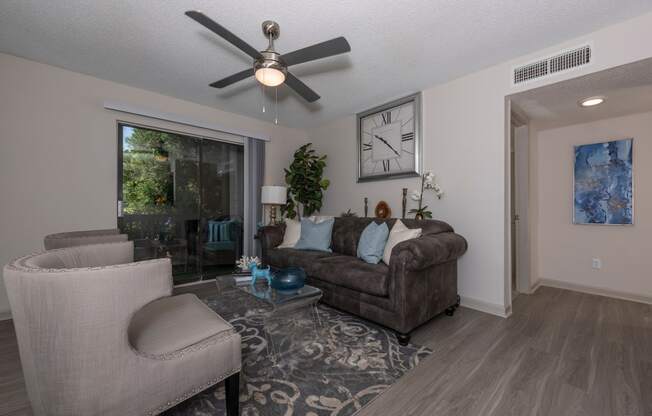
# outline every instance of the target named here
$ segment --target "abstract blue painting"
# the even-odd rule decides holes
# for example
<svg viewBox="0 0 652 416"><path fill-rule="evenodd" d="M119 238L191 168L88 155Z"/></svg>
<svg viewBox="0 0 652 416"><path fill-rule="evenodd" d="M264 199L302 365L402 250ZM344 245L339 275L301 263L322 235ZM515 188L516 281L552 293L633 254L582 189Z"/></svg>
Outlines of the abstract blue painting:
<svg viewBox="0 0 652 416"><path fill-rule="evenodd" d="M599 224L624 225L633 223L632 162L633 138L606 142L575 146L574 185L574 214L573 223L578 224Z"/></svg>

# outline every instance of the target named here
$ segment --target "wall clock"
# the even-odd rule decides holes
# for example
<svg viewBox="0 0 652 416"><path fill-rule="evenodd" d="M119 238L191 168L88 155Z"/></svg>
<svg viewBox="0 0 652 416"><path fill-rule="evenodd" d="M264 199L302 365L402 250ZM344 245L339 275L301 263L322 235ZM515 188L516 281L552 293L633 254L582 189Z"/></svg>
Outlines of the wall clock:
<svg viewBox="0 0 652 416"><path fill-rule="evenodd" d="M357 114L358 175L358 182L413 176L419 176L421 168L421 111L420 94L415 94Z"/></svg>

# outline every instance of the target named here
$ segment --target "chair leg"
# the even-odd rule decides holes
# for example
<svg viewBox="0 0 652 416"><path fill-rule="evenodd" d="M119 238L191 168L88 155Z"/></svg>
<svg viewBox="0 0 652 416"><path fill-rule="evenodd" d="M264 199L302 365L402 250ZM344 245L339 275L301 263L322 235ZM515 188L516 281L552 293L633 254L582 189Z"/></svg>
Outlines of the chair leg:
<svg viewBox="0 0 652 416"><path fill-rule="evenodd" d="M239 416L239 372L228 377L225 381L226 405L226 410L227 416Z"/></svg>

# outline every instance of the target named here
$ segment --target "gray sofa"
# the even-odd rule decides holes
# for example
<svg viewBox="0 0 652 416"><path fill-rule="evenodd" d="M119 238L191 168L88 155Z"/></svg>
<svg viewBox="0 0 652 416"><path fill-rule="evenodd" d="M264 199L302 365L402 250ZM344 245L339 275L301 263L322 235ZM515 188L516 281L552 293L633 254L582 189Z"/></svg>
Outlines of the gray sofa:
<svg viewBox="0 0 652 416"><path fill-rule="evenodd" d="M232 326L217 315L194 295L172 296L171 262L167 258L133 263L133 241L56 249L18 259L4 268L4 277L10 303L28 395L35 415L146 415L157 414L226 378L228 415L236 415L238 410L238 376L241 364L241 339Z"/></svg>
<svg viewBox="0 0 652 416"><path fill-rule="evenodd" d="M399 342L405 344L409 343L409 332L442 312L452 315L459 303L457 292L457 260L467 249L467 242L443 221L402 219L407 228L422 228L422 237L400 243L394 247L389 265L366 263L356 257L358 241L363 230L374 218L341 217L335 219L332 234L331 253L324 252L277 248L283 240L285 225L261 227L258 234L261 241L263 261L273 267L282 268L293 266L303 267L308 276L308 283L322 289L324 303L383 325L396 331ZM385 221L391 229L396 220L374 219L379 223Z"/></svg>

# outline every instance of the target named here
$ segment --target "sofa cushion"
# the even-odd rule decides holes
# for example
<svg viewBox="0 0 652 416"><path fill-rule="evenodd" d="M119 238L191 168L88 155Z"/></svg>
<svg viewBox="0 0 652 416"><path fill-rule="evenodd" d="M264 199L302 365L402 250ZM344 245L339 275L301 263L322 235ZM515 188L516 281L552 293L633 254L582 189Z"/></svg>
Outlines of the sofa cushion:
<svg viewBox="0 0 652 416"><path fill-rule="evenodd" d="M301 222L297 220L287 218L285 221L285 230L282 243L277 247L282 248L293 248L299 240L301 233Z"/></svg>
<svg viewBox="0 0 652 416"><path fill-rule="evenodd" d="M391 230L387 239L386 245L385 245L382 257L384 262L389 265L390 263L393 248L401 242L417 238L422 234L422 228L408 228L399 220L397 220Z"/></svg>
<svg viewBox="0 0 652 416"><path fill-rule="evenodd" d="M231 333L235 334L234 328L213 311L193 294L184 294L171 297L167 297L151 302L138 311L133 317L129 327L128 334L130 343L135 350L147 355L160 356L178 351L220 334L227 336Z"/></svg>
<svg viewBox="0 0 652 416"><path fill-rule="evenodd" d="M382 263L374 264L369 264L355 257L349 256L336 256L321 258L315 261L309 274L320 280L361 292L376 296L388 296L389 270L388 266Z"/></svg>
<svg viewBox="0 0 652 416"><path fill-rule="evenodd" d="M331 248L333 252L351 256L357 256L357 248L361 234L367 225L373 221L377 223L386 223L390 230L394 225L397 219L390 219L347 217L337 217L333 226ZM406 227L411 229L418 228L422 228L422 235L438 234L448 232L453 232L453 228L448 224L444 222L436 220L426 220L404 219L402 221Z"/></svg>
<svg viewBox="0 0 652 416"><path fill-rule="evenodd" d="M383 252L386 244L389 233L389 230L386 223L378 224L372 221L363 231L360 238L357 249L357 257L368 263L373 264L379 263L383 256Z"/></svg>
<svg viewBox="0 0 652 416"><path fill-rule="evenodd" d="M329 252L309 250L301 250L290 248L277 248L275 249L270 249L267 254L267 261L272 267L279 268L285 268L291 266L300 267L304 269L307 274L311 275L316 261L323 258L333 257L338 255Z"/></svg>
<svg viewBox="0 0 652 416"><path fill-rule="evenodd" d="M314 250L332 252L330 248L332 230L334 219L330 219L317 223L305 218L301 220L301 228L300 237L294 248L305 250Z"/></svg>

